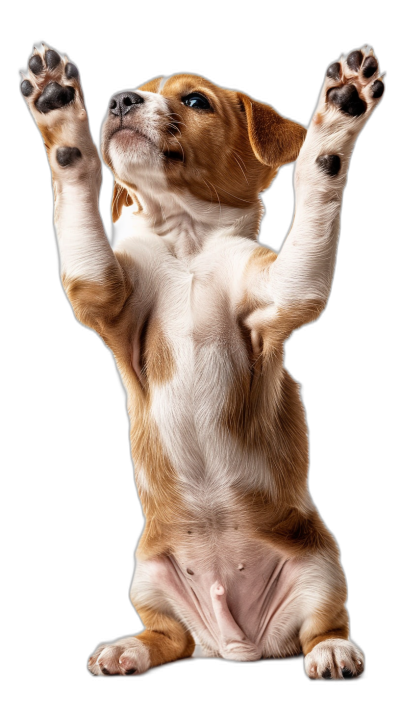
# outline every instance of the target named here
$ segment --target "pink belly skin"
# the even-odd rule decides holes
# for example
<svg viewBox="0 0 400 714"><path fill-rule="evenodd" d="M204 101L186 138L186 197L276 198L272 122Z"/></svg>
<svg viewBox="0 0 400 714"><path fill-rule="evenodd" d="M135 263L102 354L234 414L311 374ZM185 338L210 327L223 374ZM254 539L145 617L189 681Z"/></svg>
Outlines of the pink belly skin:
<svg viewBox="0 0 400 714"><path fill-rule="evenodd" d="M134 603L152 604L165 611L171 611L186 624L207 654L244 661L271 656L284 656L300 653L298 631L301 620L296 584L301 567L298 559L287 559L268 546L251 541L236 548L234 543L225 544L222 538L215 556L202 556L197 548L191 550L191 558L186 549L172 556L162 556L138 563L132 586L132 599Z"/></svg>

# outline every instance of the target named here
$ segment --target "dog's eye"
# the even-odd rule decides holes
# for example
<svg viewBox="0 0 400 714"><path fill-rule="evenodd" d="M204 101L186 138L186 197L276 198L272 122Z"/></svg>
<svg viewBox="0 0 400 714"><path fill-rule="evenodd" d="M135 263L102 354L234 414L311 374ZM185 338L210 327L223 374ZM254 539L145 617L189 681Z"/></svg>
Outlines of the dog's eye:
<svg viewBox="0 0 400 714"><path fill-rule="evenodd" d="M211 110L211 106L206 97L199 93L192 93L182 98L182 102L187 106L191 108L206 110Z"/></svg>

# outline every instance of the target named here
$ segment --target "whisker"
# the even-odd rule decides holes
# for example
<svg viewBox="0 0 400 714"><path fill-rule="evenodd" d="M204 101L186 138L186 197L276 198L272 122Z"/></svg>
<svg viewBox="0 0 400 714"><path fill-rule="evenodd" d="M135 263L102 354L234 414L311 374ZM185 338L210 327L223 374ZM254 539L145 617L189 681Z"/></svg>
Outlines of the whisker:
<svg viewBox="0 0 400 714"><path fill-rule="evenodd" d="M172 123L168 123L170 124L166 125L172 128L176 128L179 132L181 136L182 133L178 126L175 125L177 124Z"/></svg>
<svg viewBox="0 0 400 714"><path fill-rule="evenodd" d="M202 177L201 177L203 181L206 185L208 188L210 192L209 208L208 208L206 212L210 212L210 211L212 207L212 194L210 190L210 188L208 184L204 178Z"/></svg>
<svg viewBox="0 0 400 714"><path fill-rule="evenodd" d="M176 121L175 116L179 117L179 119L182 119L181 115L173 112L172 114L170 113L168 113L169 118L173 121ZM186 127L187 126L183 120L179 122L179 123Z"/></svg>
<svg viewBox="0 0 400 714"><path fill-rule="evenodd" d="M239 162L235 156L233 156L233 157L241 170L243 175L245 179L247 184L248 184L248 181L246 176L243 170L243 169L239 163Z"/></svg>
<svg viewBox="0 0 400 714"><path fill-rule="evenodd" d="M243 202L249 203L249 204L253 203L253 202L236 196L230 193L221 187L217 186L217 188L228 195L229 195L234 198Z"/></svg>
<svg viewBox="0 0 400 714"><path fill-rule="evenodd" d="M184 162L185 158L184 150L179 140L175 137L173 138L176 140L180 147L182 151L183 160ZM172 133L171 135L173 136Z"/></svg>
<svg viewBox="0 0 400 714"><path fill-rule="evenodd" d="M240 154L234 150L233 151L233 152L235 155L241 162L245 170L246 170L246 166L244 161Z"/></svg>
<svg viewBox="0 0 400 714"><path fill-rule="evenodd" d="M221 215L222 213L221 204L218 192L217 192L215 187L213 183L212 182L206 182L210 184L214 190L217 196L218 201L219 205L219 217L218 226L220 225ZM202 179L205 181L206 181L206 179Z"/></svg>

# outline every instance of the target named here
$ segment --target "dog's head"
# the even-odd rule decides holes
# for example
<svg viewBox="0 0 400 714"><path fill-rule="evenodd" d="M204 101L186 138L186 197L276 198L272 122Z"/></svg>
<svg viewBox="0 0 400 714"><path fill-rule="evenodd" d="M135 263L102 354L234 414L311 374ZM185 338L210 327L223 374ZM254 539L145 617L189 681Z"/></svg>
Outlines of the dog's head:
<svg viewBox="0 0 400 714"><path fill-rule="evenodd" d="M195 75L181 74L166 78L153 79L136 90L117 93L111 99L102 134L102 150L105 161L112 169L116 182L113 204L113 219L117 220L124 205L130 205L135 197L140 206L140 196L157 195L161 192L173 193L177 196L189 196L209 202L241 208L245 208L257 201L260 192L268 187L280 166L296 159L307 132L302 126L282 117L269 106L253 100L243 93L220 88L204 78Z"/></svg>

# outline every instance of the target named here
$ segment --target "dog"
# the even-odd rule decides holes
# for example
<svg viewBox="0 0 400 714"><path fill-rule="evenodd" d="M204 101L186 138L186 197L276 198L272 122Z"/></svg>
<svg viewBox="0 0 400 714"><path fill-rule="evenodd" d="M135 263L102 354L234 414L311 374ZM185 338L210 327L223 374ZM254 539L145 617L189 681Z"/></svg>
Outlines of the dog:
<svg viewBox="0 0 400 714"><path fill-rule="evenodd" d="M139 674L154 666L191 656L197 640L206 655L244 661L303 654L308 677L345 679L359 676L364 668L364 653L350 641L345 579L336 542L323 523L307 490L308 440L305 416L297 384L283 366L283 344L294 330L319 317L330 294L336 254L342 196L354 142L385 91L373 50L357 49L329 66L309 131L241 92L220 88L203 77L187 74L155 78L133 91L117 92L111 99L102 132L102 156L114 174L113 221L127 205L134 211L132 236L119 242L113 252L104 230L98 208L102 165L91 137L78 68L45 45L31 55L20 89L44 140L53 178L56 229L61 259L63 285L79 321L97 331L114 355L127 392L135 477L146 521L136 554L137 563L130 597L145 627L142 633L98 646L87 665L94 675ZM263 210L260 195L271 183L280 166L296 160L295 181L296 207L292 226L279 255L256 242Z"/></svg>

